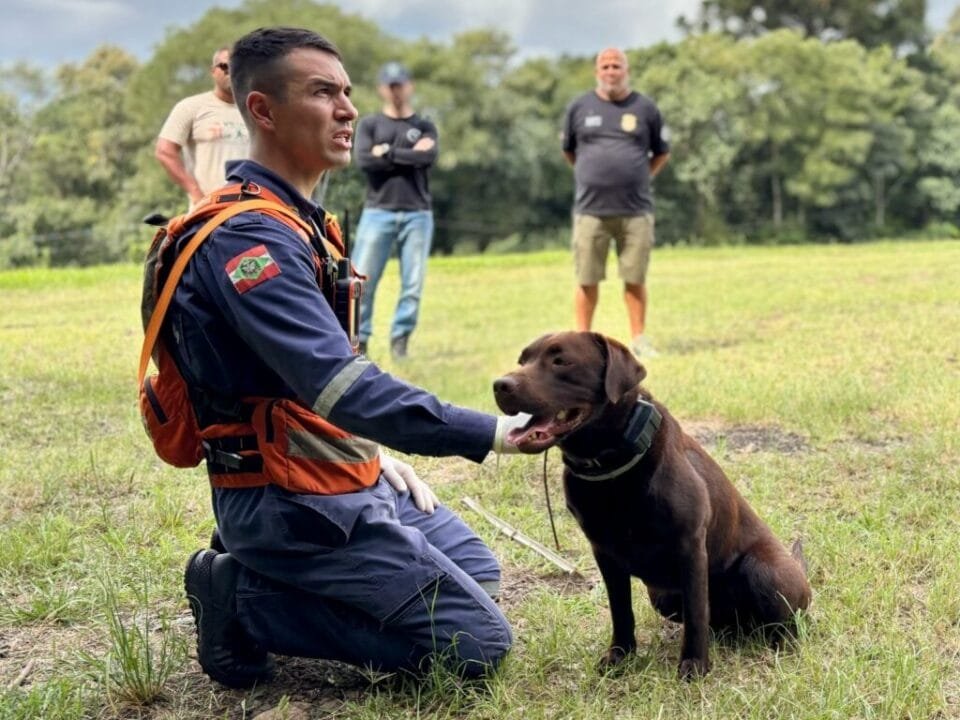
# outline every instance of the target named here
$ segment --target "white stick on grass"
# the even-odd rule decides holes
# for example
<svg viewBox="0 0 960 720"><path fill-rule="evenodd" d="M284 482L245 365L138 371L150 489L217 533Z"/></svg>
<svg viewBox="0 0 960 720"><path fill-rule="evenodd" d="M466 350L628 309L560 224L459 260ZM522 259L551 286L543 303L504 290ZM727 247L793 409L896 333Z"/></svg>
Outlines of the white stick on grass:
<svg viewBox="0 0 960 720"><path fill-rule="evenodd" d="M503 534L539 554L570 575L579 575L576 567L564 558L538 542L530 538L492 513L485 509L470 497L465 497L461 500L467 507L480 515L498 529Z"/></svg>

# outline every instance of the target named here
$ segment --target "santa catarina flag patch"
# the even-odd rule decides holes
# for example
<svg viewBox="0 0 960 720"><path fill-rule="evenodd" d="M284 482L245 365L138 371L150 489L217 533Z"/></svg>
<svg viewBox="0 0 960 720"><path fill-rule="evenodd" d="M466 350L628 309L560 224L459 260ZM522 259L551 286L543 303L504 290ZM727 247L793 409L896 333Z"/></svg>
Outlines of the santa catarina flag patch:
<svg viewBox="0 0 960 720"><path fill-rule="evenodd" d="M225 269L236 290L241 294L280 274L280 269L269 253L265 245L261 244L246 251L232 258L227 264Z"/></svg>

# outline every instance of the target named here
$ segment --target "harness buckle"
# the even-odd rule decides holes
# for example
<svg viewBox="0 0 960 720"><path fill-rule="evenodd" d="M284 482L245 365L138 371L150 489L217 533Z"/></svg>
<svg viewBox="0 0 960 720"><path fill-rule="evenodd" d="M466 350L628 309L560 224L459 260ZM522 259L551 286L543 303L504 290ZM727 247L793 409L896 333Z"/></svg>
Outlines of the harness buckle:
<svg viewBox="0 0 960 720"><path fill-rule="evenodd" d="M261 195L262 189L257 183L249 180L244 180L243 184L241 185L240 192L245 195L257 196Z"/></svg>
<svg viewBox="0 0 960 720"><path fill-rule="evenodd" d="M214 448L208 441L204 440L201 444L206 458L209 462L227 467L234 470L238 470L242 467L243 457L239 453L231 452L227 452L218 448Z"/></svg>

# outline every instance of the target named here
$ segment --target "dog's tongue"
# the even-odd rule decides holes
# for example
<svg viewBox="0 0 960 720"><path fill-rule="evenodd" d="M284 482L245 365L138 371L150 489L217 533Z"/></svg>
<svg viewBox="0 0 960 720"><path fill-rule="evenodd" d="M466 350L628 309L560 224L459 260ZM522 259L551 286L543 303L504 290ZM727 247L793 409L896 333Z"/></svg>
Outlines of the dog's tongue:
<svg viewBox="0 0 960 720"><path fill-rule="evenodd" d="M553 430L554 424L553 418L538 418L534 417L524 427L511 430L507 436L508 441L516 445L522 452L529 453L539 452L553 445L556 440Z"/></svg>

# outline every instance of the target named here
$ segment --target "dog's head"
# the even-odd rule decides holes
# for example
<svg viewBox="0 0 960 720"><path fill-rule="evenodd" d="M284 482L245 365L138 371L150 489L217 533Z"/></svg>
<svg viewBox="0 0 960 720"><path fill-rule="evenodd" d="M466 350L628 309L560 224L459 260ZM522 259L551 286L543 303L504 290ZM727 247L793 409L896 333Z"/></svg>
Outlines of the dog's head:
<svg viewBox="0 0 960 720"><path fill-rule="evenodd" d="M599 334L590 332L561 332L540 337L525 348L519 358L520 367L495 381L493 387L497 405L505 414L528 413L533 417L525 427L511 431L509 439L523 452L536 453L552 446L601 417L612 407L631 407L636 399L638 385L647 373L627 347L616 341Z"/></svg>

